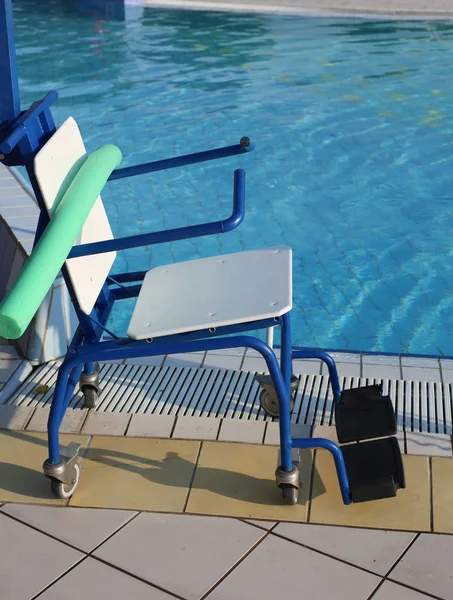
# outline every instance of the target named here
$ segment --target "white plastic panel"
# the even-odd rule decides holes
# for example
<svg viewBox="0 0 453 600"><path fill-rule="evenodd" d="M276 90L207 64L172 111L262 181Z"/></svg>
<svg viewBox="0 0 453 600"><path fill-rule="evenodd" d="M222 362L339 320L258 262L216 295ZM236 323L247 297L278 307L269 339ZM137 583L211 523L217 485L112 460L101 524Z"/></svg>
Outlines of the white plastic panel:
<svg viewBox="0 0 453 600"><path fill-rule="evenodd" d="M77 123L73 118L69 117L58 129L52 137L39 152L34 159L34 168L38 183L46 206L51 217L56 198L70 171L81 157L85 156L86 150ZM66 265L80 307L84 313L89 314L93 308L99 294L116 257L116 252L105 253L67 260ZM75 245L112 239L113 235L108 220L100 195L90 213L83 227Z"/></svg>
<svg viewBox="0 0 453 600"><path fill-rule="evenodd" d="M155 268L147 273L129 325L128 336L137 339L151 338L203 329L213 328L281 316L292 308L292 260L291 249L284 246L266 249L249 251L173 264Z"/></svg>

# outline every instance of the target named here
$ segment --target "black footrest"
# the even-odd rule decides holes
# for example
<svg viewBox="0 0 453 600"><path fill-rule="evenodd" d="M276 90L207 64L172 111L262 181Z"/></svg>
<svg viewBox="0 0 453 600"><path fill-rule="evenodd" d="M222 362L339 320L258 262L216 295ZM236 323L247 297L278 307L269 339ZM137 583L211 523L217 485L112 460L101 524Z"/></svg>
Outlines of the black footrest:
<svg viewBox="0 0 453 600"><path fill-rule="evenodd" d="M344 458L349 481L352 500L355 503L386 498L395 497L398 489L405 488L405 477L401 454L396 437L388 438L345 446L341 448Z"/></svg>
<svg viewBox="0 0 453 600"><path fill-rule="evenodd" d="M390 397L382 395L381 386L376 385L342 391L340 403L335 404L335 415L337 435L340 443L344 443L389 436L396 434L396 419Z"/></svg>

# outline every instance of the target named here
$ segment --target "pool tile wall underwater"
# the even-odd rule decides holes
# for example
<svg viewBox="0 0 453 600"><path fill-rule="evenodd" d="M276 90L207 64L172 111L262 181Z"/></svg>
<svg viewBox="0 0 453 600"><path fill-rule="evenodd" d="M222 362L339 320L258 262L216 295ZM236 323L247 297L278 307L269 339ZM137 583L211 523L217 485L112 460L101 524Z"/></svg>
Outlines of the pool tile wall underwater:
<svg viewBox="0 0 453 600"><path fill-rule="evenodd" d="M127 160L138 162L164 156L162 139L169 155L198 150L202 139L208 148L246 133L256 138L258 150L240 164L235 160L165 173L107 185L106 202L116 235L193 223L194 201L200 218L217 219L231 208L231 170L242 165L248 170L248 217L239 230L231 234L126 253L119 259L118 270L140 268L197 257L285 241L296 249L294 332L298 345L447 353L452 334L447 311L437 308L452 292L445 262L451 247L447 228L438 225L449 221L449 173L444 158L452 122L448 88L452 33L449 24L401 21L389 26L372 20L287 18L276 15L244 15L145 8L143 19L129 28L112 23L94 34L90 19L69 19L67 14L53 14L52 29L41 22L38 0L24 13L15 8L19 70L24 81L22 91L25 106L35 100L35 87L59 84L60 99L54 110L57 123L72 114L78 119L90 150L108 140L120 146ZM50 49L61 42L65 31L82 42L75 46L63 43L61 59L55 60ZM160 66L150 77L143 77L142 55ZM131 305L120 307L114 318L119 328L127 322ZM164 106L178 106L178 111L155 110L154 97L161 97ZM36 61L36 47L45 49L46 62ZM93 52L92 37L98 37L101 52Z"/></svg>

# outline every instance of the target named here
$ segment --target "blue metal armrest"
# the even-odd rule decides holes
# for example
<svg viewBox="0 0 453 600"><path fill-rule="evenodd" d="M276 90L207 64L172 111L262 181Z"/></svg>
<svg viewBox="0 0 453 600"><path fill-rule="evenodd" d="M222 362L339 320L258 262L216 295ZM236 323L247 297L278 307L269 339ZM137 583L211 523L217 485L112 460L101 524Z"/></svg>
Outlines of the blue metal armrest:
<svg viewBox="0 0 453 600"><path fill-rule="evenodd" d="M206 151L171 158L142 164L114 170L112 174L108 181L149 173L188 165L227 157L250 152L254 149L254 145L248 137L243 137L238 144Z"/></svg>
<svg viewBox="0 0 453 600"><path fill-rule="evenodd" d="M68 258L72 258L94 254L122 250L191 238L224 233L233 230L241 224L245 215L245 170L237 169L234 174L233 212L227 219L196 225L171 229L165 231L153 232L98 242L74 246Z"/></svg>

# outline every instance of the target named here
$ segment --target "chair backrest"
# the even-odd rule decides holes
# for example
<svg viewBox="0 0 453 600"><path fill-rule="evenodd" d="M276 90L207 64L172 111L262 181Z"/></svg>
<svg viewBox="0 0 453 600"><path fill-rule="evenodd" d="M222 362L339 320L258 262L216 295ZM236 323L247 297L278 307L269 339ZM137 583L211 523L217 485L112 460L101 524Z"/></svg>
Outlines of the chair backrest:
<svg viewBox="0 0 453 600"><path fill-rule="evenodd" d="M57 130L35 157L34 162L35 175L46 207L51 216L72 179L74 170L80 165L80 161L87 153L77 123L73 118L69 117ZM92 310L116 257L116 251L66 260L66 265L78 304L85 314L89 314ZM112 239L113 236L101 197L99 196L89 214L75 244L82 244Z"/></svg>

